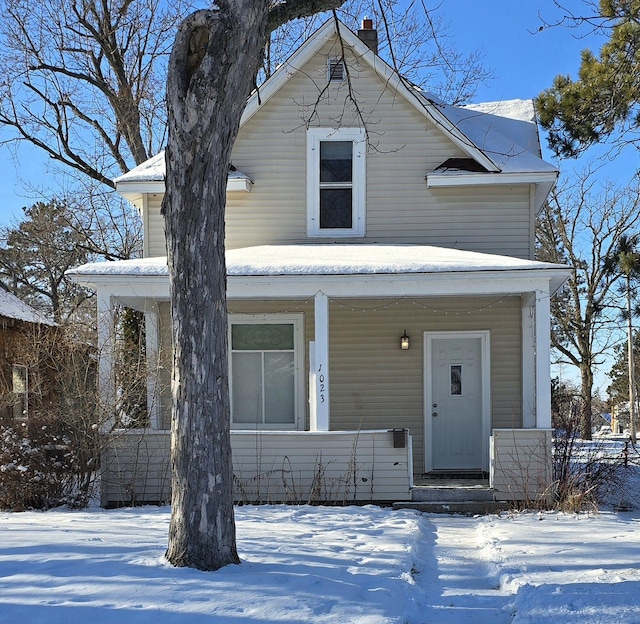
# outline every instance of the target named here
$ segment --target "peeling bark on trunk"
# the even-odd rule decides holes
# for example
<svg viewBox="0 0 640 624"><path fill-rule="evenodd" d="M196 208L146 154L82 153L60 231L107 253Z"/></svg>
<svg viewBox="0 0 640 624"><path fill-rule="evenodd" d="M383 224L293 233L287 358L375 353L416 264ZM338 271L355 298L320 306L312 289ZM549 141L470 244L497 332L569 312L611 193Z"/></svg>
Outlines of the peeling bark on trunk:
<svg viewBox="0 0 640 624"><path fill-rule="evenodd" d="M167 558L174 565L214 570L239 560L236 550L233 505L227 346L226 273L224 250L224 214L227 177L231 153L246 100L254 83L266 37L268 3L245 0L233 0L225 10L201 10L188 17L179 30L170 60L168 86L169 138L166 153L166 193L162 208L166 224L171 290L174 345L174 399L172 429L172 511Z"/></svg>
<svg viewBox="0 0 640 624"><path fill-rule="evenodd" d="M232 150L242 115L262 59L262 52L270 31L287 21L339 6L343 0L289 0L275 5L270 13L268 0L218 0L216 10L201 10L186 18L179 29L169 63L167 97L169 138L166 153L166 191L162 207L167 236L174 348L172 443L172 512L166 556L171 564L212 571L239 561L235 541L230 436L224 214L227 178Z"/></svg>

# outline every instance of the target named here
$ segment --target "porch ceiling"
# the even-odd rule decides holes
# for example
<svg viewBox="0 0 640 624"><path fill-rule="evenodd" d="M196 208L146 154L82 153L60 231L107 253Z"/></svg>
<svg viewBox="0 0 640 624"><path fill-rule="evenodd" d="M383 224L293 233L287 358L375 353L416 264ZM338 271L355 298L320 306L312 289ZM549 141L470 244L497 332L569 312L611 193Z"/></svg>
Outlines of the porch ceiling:
<svg viewBox="0 0 640 624"><path fill-rule="evenodd" d="M366 245L301 244L297 245L271 245L227 250L228 298L265 298L309 296L321 291L329 296L363 297L516 294L540 290L556 291L569 276L570 271L567 266L496 255L419 245ZM115 262L88 263L70 271L69 276L78 283L122 295L130 294L133 288L136 296L169 297L168 270L165 256Z"/></svg>

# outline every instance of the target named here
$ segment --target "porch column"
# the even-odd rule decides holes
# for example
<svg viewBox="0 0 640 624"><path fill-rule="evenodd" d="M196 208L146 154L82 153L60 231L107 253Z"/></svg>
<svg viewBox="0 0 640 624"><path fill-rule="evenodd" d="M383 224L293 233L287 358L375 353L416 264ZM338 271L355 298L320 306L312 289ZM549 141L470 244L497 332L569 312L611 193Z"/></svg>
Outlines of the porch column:
<svg viewBox="0 0 640 624"><path fill-rule="evenodd" d="M530 293L528 297L523 295L521 315L522 331L522 392L523 428L536 428L536 365L535 356L536 352L535 339L535 293Z"/></svg>
<svg viewBox="0 0 640 624"><path fill-rule="evenodd" d="M145 310L145 327L147 378L147 407L149 419L149 424L152 429L160 429L160 417L158 387L159 363L159 318L156 304L154 302L150 310Z"/></svg>
<svg viewBox="0 0 640 624"><path fill-rule="evenodd" d="M98 366L98 394L100 418L100 425L107 430L111 428L115 421L115 391L114 362L115 334L112 298L109 292L98 290L97 294Z"/></svg>
<svg viewBox="0 0 640 624"><path fill-rule="evenodd" d="M550 316L550 295L549 290L535 290L535 349L536 371L536 429L551 429L551 368L550 331L551 327Z"/></svg>
<svg viewBox="0 0 640 624"><path fill-rule="evenodd" d="M328 296L321 292L315 294L314 303L315 345L315 368L313 377L315 389L315 418L311 420L310 427L311 431L329 431L330 425L329 400L329 303Z"/></svg>

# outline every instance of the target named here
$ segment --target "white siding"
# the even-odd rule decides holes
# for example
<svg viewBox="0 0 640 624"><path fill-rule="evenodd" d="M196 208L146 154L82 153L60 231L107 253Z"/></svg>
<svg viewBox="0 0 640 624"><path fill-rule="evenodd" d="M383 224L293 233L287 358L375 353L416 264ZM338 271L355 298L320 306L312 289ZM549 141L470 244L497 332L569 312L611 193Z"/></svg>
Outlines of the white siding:
<svg viewBox="0 0 640 624"><path fill-rule="evenodd" d="M491 442L491 485L494 489L495 500L511 500L531 502L548 500L551 496L552 470L552 431L547 429L494 429Z"/></svg>
<svg viewBox="0 0 640 624"><path fill-rule="evenodd" d="M145 255L149 257L166 256L166 245L164 223L164 219L161 214L162 194L148 194L145 208L146 212L144 221L145 225Z"/></svg>
<svg viewBox="0 0 640 624"><path fill-rule="evenodd" d="M529 185L509 186L427 189L425 175L449 158L465 156L436 126L385 84L370 70L352 59L351 80L369 135L367 171L366 236L354 242L370 242L426 244L529 258L533 236ZM351 106L345 103L348 92L346 85L331 84L321 97L319 90L325 87L326 59L336 54L335 44L327 44L322 52L293 77L240 130L232 155L233 164L254 181L252 192L232 192L228 194L226 221L226 243L228 248L307 241L306 174L306 121L313 115L313 125L324 127L361 126L360 119ZM148 255L165 255L164 233L160 207L161 197L156 195L147 200Z"/></svg>
<svg viewBox="0 0 640 624"><path fill-rule="evenodd" d="M404 448L395 448L393 431L354 431L337 433L279 432L233 432L231 441L234 477L234 498L236 502L287 503L370 501L387 501L408 500L411 482L409 466L411 439L406 435ZM164 503L170 501L170 436L169 432L131 431L108 435L103 456L101 491L103 506L150 503Z"/></svg>

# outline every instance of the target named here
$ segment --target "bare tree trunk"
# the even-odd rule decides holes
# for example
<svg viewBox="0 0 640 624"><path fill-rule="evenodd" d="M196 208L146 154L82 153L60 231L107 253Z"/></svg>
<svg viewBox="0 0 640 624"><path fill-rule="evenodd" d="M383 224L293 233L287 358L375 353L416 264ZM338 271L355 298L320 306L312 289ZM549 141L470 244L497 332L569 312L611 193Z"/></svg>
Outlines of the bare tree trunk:
<svg viewBox="0 0 640 624"><path fill-rule="evenodd" d="M172 510L167 557L171 564L211 570L239 561L236 549L231 466L226 295L226 271L224 251L224 216L226 185L231 153L242 113L260 63L267 30L268 3L248 0L235 0L220 10L201 10L188 17L180 27L170 60L167 97L169 121L169 137L166 155L166 193L163 205L168 243L174 342L174 397L172 431Z"/></svg>
<svg viewBox="0 0 640 624"><path fill-rule="evenodd" d="M583 361L580 367L581 377L581 403L580 428L581 438L585 440L592 440L592 409L593 403L592 399L593 393L593 370L590 362Z"/></svg>
<svg viewBox="0 0 640 624"><path fill-rule="evenodd" d="M269 32L287 21L339 6L343 0L291 0L275 4L270 13L268 0L218 0L216 10L200 10L188 17L179 27L169 64L167 94L169 140L166 152L166 191L162 207L167 233L174 348L172 443L172 513L166 557L173 565L213 570L239 561L235 543L230 438L224 213L231 152L245 105L258 71Z"/></svg>
<svg viewBox="0 0 640 624"><path fill-rule="evenodd" d="M627 274L627 305L628 355L629 396L630 424L630 434L634 445L636 441L636 403L635 380L635 375L633 341L633 329L632 312L630 276Z"/></svg>

